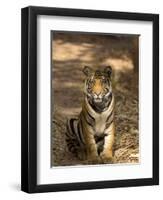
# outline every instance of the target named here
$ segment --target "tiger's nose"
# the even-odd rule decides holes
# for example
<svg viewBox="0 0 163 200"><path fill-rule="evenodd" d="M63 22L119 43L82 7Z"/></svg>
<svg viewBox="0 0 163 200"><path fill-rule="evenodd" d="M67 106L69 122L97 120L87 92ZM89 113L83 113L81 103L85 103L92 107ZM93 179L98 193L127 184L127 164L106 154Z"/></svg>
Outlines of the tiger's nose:
<svg viewBox="0 0 163 200"><path fill-rule="evenodd" d="M97 95L97 98L99 95L100 97L101 91L97 91L96 90L95 95Z"/></svg>

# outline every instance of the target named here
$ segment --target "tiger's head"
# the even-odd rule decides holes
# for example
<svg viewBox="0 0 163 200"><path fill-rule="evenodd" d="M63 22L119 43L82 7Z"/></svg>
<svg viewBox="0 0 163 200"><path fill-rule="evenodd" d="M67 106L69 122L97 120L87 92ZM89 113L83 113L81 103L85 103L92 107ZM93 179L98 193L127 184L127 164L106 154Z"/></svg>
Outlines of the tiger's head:
<svg viewBox="0 0 163 200"><path fill-rule="evenodd" d="M86 66L85 66L83 70L83 71L86 76L85 82L85 86L84 91L89 103L93 108L95 110L99 112L101 112L105 110L108 106L110 102L112 97L112 93L111 80L112 69L109 65L107 68L106 66L104 70L97 70L93 71L90 67Z"/></svg>

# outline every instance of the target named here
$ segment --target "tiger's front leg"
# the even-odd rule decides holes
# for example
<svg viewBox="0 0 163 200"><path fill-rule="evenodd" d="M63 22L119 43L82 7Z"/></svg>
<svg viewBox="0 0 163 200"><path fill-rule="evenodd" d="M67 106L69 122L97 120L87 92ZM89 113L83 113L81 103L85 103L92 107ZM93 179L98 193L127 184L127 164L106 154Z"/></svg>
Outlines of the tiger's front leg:
<svg viewBox="0 0 163 200"><path fill-rule="evenodd" d="M104 163L112 163L113 161L113 147L114 141L115 127L114 122L113 122L106 131L107 136L105 136L104 145L103 150L100 155L101 158Z"/></svg>
<svg viewBox="0 0 163 200"><path fill-rule="evenodd" d="M93 135L90 131L89 133L89 130L86 130L85 134L86 148L87 158L89 162L94 163L98 163L100 160L97 150L97 146Z"/></svg>

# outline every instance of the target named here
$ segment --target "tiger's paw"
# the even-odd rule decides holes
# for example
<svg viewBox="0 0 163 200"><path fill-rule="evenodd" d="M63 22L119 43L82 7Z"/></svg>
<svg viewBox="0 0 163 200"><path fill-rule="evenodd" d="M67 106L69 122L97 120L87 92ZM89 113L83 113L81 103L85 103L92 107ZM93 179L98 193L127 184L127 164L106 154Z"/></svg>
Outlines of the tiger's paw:
<svg viewBox="0 0 163 200"><path fill-rule="evenodd" d="M88 160L88 164L101 164L102 163L101 159L97 158L99 159L90 159Z"/></svg>
<svg viewBox="0 0 163 200"><path fill-rule="evenodd" d="M88 159L88 164L101 164L101 158L99 156L95 156L93 157L88 157L88 158L87 161Z"/></svg>
<svg viewBox="0 0 163 200"><path fill-rule="evenodd" d="M113 164L114 162L114 158L111 156L107 156L103 154L100 155L103 165L104 164Z"/></svg>
<svg viewBox="0 0 163 200"><path fill-rule="evenodd" d="M83 161L87 159L86 153L82 151L79 151L77 155L77 156L79 159L79 160Z"/></svg>

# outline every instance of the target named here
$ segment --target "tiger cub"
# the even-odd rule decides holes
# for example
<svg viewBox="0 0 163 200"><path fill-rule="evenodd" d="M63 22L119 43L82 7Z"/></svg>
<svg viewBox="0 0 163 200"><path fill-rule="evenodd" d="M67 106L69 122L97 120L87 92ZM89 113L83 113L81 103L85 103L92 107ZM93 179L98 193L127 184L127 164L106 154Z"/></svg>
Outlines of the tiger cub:
<svg viewBox="0 0 163 200"><path fill-rule="evenodd" d="M84 98L81 112L77 118L72 118L67 121L67 126L66 139L68 148L70 152L75 153L78 158L82 159L86 159L92 161L101 161L105 163L112 160L113 156L113 148L115 128L114 121L114 96L112 92L111 79L112 69L110 66L105 68L104 70L98 70L94 71L89 67L85 66L83 71L86 76L84 88Z"/></svg>

